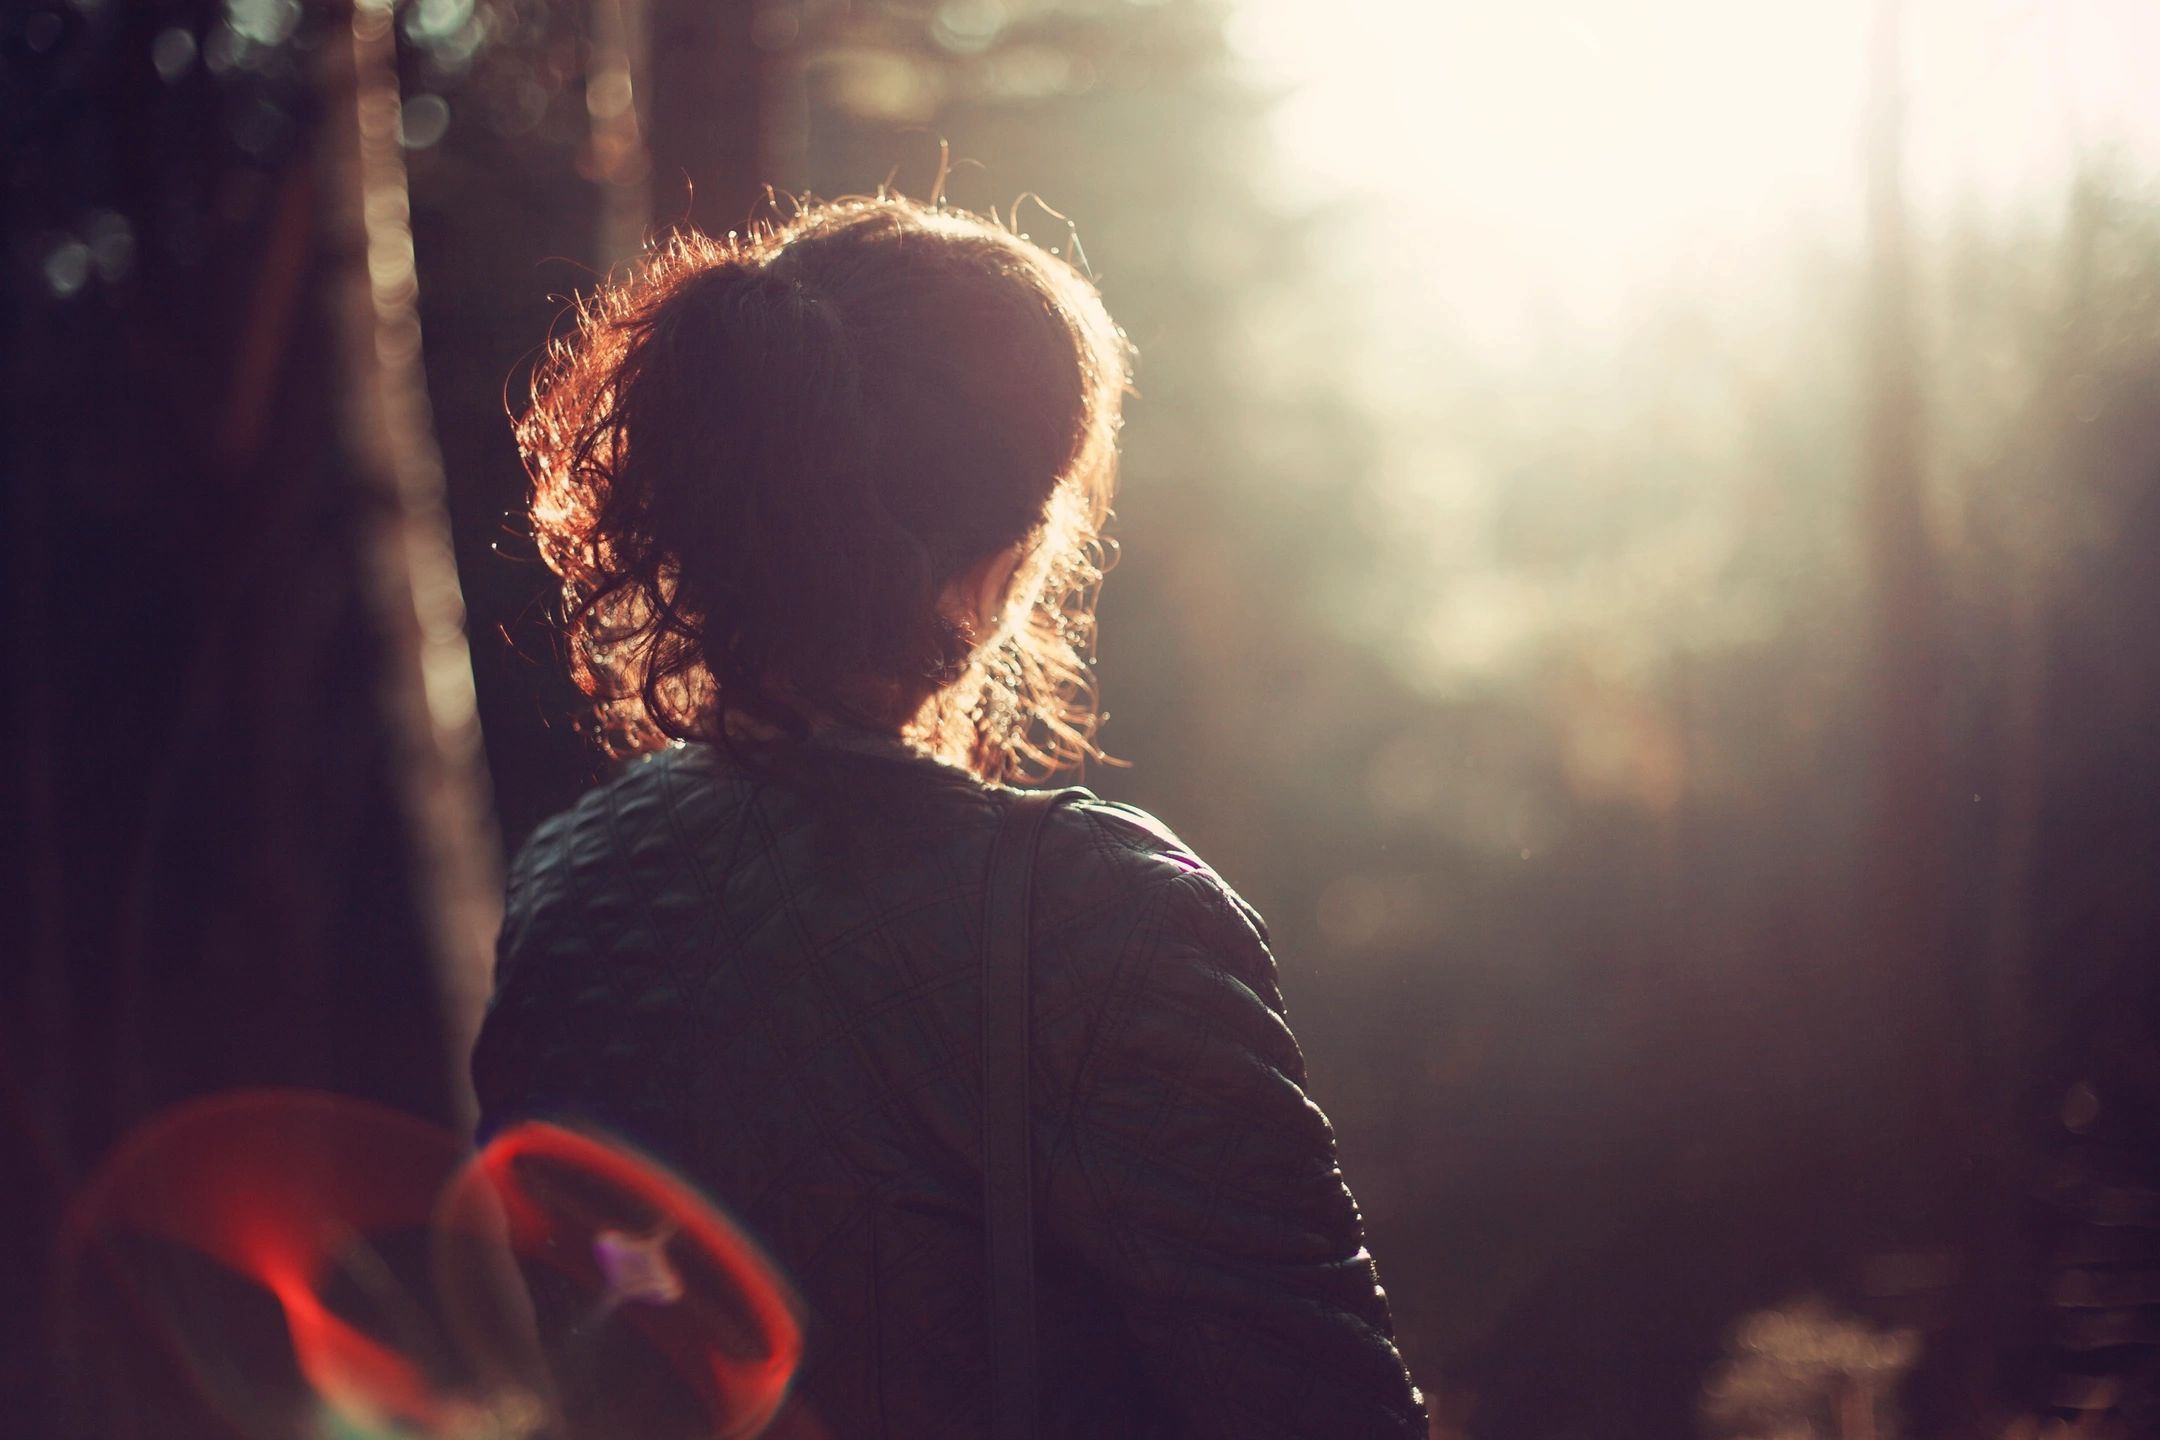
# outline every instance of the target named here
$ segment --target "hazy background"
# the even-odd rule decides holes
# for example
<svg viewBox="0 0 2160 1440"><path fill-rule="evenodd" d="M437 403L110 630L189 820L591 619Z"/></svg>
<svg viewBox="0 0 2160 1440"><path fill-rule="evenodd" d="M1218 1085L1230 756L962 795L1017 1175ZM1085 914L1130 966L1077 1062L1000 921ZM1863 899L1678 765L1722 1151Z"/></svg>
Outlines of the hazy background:
<svg viewBox="0 0 2160 1440"><path fill-rule="evenodd" d="M10 874L8 1097L22 1233L39 1234L115 1133L175 1098L236 1084L319 1083L451 1119L463 1103L454 1057L484 985L499 857L600 772L555 662L505 412L563 301L675 221L740 228L778 193L926 192L950 147L949 198L1083 255L1140 354L1100 656L1111 766L1084 781L1162 814L1268 916L1318 1098L1334 1118L1413 1367L1449 1433L1499 1440L1720 1435L2003 1436L2029 1415L2160 1425L2160 646L2160 10L2136 0L1319 4L1285 0L405 0L391 8L273 0L11 3L6 11L11 765L25 845ZM35 1309L9 1318L8 1381L37 1395Z"/></svg>

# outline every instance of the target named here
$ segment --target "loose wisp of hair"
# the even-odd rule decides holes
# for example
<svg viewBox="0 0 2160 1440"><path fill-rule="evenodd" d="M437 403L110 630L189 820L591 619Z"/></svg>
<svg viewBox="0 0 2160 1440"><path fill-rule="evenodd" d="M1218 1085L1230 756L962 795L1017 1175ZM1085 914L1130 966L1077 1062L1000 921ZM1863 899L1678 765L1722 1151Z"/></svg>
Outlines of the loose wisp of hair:
<svg viewBox="0 0 2160 1440"><path fill-rule="evenodd" d="M531 402L515 429L532 487L529 514L540 555L563 582L565 646L573 676L594 702L602 742L618 756L694 738L738 750L836 722L890 731L989 780L1040 778L1099 754L1091 655L1130 351L1087 276L996 219L883 194L799 205L793 214L723 238L681 231L654 245L640 266L577 302L535 371ZM1024 544L1027 555L1007 600L1019 613L986 638L939 606L944 587L990 555Z"/></svg>

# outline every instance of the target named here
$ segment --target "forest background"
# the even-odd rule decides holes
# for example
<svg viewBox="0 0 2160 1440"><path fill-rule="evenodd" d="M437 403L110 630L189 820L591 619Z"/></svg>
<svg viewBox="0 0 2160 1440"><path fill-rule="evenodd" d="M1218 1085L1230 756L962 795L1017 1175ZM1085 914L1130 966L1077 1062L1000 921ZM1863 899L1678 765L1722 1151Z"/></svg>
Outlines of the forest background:
<svg viewBox="0 0 2160 1440"><path fill-rule="evenodd" d="M1850 1433L1856 1394L1879 1433L1994 1436L2031 1415L2160 1425L2160 992L2160 567L2160 200L2150 134L2085 111L2058 157L1993 186L1929 164L1931 135L2024 133L1969 93L1928 112L1930 58L1979 22L1855 4L1843 61L1778 90L1778 55L1701 39L1678 60L1723 85L1658 136L1663 168L1570 170L1584 128L1656 108L1640 54L1676 43L1677 7L1569 6L1474 111L1382 110L1370 129L1325 129L1297 66L1332 31L1352 85L1471 87L1465 30L1401 15L1267 23L1258 0L404 0L393 7L283 0L11 3L6 12L9 770L18 859L6 867L9 1232L48 1238L80 1178L129 1126L182 1098L236 1085L319 1084L453 1121L465 1104L454 1058L484 992L502 854L601 773L550 639L550 585L518 523L523 481L504 412L565 302L672 223L739 229L797 194L929 189L949 152L948 198L1084 257L1139 352L1100 662L1112 756L1085 783L1161 813L1269 917L1290 1005L1440 1432L1499 1440ZM1844 99L1828 191L1766 191L1745 148L1712 187L1752 231L1642 226L1753 112L1818 92ZM2008 66L2075 12L2131 69L2160 55L2128 6L1990 11ZM0 1374L20 1416L49 1403L48 1336L30 1303L7 1311ZM1550 288L1436 152L1546 217ZM50 1280L46 1245L5 1260L25 1296ZM1560 115L1555 81L1618 109Z"/></svg>

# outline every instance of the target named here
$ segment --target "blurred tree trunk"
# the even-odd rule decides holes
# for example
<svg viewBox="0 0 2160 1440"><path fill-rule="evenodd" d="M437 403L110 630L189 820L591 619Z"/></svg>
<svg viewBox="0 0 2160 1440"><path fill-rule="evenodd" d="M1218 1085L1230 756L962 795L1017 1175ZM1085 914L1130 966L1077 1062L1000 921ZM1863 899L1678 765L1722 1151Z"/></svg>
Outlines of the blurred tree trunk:
<svg viewBox="0 0 2160 1440"><path fill-rule="evenodd" d="M2095 247L2098 206L2089 174L2072 180L2063 238L2060 331L2047 358L2029 424L2041 440L2036 460L2010 489L2010 510L2002 517L1999 625L2003 650L1995 763L1998 819L1988 860L1984 1037L1994 1065L1992 1149L1999 1173L1992 1235L1982 1236L2000 1281L1989 1298L2002 1328L2005 1349L2031 1350L2040 1344L2046 1285L2028 1237L2034 1228L2029 1203L2042 1186L2042 1160L2037 1102L2048 1092L2041 1059L2048 1007L2034 943L2038 928L2036 885L2046 804L2052 571L2065 556L2059 490L2078 383L2093 361ZM2050 1386L2028 1383L2024 1404L2042 1406L2052 1398ZM2055 1075L2057 1094L2071 1077Z"/></svg>
<svg viewBox="0 0 2160 1440"><path fill-rule="evenodd" d="M1932 1333L1911 1402L1922 1433L1989 1431L2002 1423L2002 1362L2020 1325L2028 1248L2020 1229L2021 1170L2014 1119L2006 1107L2018 1069L2015 1018L2001 979L2001 957L1953 942L1944 727L1946 651L1943 586L1927 508L1925 421L1919 354L1913 328L1912 253L1903 176L1904 110L1901 0L1880 0L1877 6L1868 184L1870 265L1868 342L1872 391L1863 504L1863 547L1873 592L1877 766L1870 960L1890 982L1889 1035L1901 1052L1888 1072L1907 1100L1910 1130L1898 1138L1910 1186L1903 1220L1918 1247L1944 1246L1946 1290L1927 1299ZM2035 743L2025 708L2014 694L2007 725L2013 747ZM2009 825L2030 824L2017 781L2019 758L2012 756ZM2010 834L2000 859L2016 868L2016 837ZM2014 672L2034 660L2029 634ZM2030 688L2038 678L2014 673L2012 684Z"/></svg>
<svg viewBox="0 0 2160 1440"><path fill-rule="evenodd" d="M2071 186L2063 234L2061 293L2032 428L2040 438L2030 492L2019 497L2013 555L2022 657L2012 654L2011 684L2024 686L2005 767L2026 788L2001 851L2000 879L2019 886L2001 931L2002 985L2030 1016L2022 1114L2046 1140L2029 1171L2045 1238L2042 1262L2024 1294L2042 1313L2034 1401L2057 1412L2140 1436L2160 1430L2160 972L2152 963L2160 917L2148 879L2160 844L2160 764L2153 747L2160 678L2148 640L2155 538L2160 532L2159 356L2152 332L2120 298L2132 207L2106 163L2088 161Z"/></svg>
<svg viewBox="0 0 2160 1440"><path fill-rule="evenodd" d="M335 172L324 215L343 266L329 282L339 322L341 418L356 477L377 500L358 555L385 655L377 681L396 788L412 853L410 877L432 952L445 1049L453 1074L448 1096L461 1130L474 1118L462 1070L489 991L501 900L498 842L489 811L465 610L451 537L445 472L436 442L422 362L418 288L403 141L402 106L390 10L369 5L352 11L350 44L328 47L328 167Z"/></svg>
<svg viewBox="0 0 2160 1440"><path fill-rule="evenodd" d="M1870 589L1874 778L1861 994L1878 997L1881 1008L1861 1017L1890 1048L1879 1076L1890 1090L1882 1142L1896 1189L1895 1222L1904 1246L1943 1253L1925 1260L1915 1274L1941 1274L1957 1292L1970 1292L1980 1209L1964 1166L1977 1152L1984 1099L1969 1051L1969 1005L1957 978L1949 922L1943 738L1944 646L1941 585L1927 502L1924 400L1914 316L1913 261L1904 177L1905 111L1901 0L1876 0L1867 160L1868 279L1865 337L1868 392L1859 540ZM1932 1287L1906 1300L1934 1334L1915 1399L1924 1431L1965 1410L1975 1360L1985 1346L1947 1292Z"/></svg>
<svg viewBox="0 0 2160 1440"><path fill-rule="evenodd" d="M71 1193L119 1135L173 1102L231 1087L302 1085L338 1089L444 1121L459 1114L451 1017L492 929L491 846L478 825L455 577L445 568L405 266L395 84L383 74L389 12L356 50L352 9L336 3L279 13L242 37L214 0L70 9L18 69L5 98L16 264L4 288L11 333L6 448L13 621L7 629L14 843L0 902L27 923L0 977L6 1098L8 1277L21 1297L46 1293L54 1229ZM50 1318L33 1302L0 1319L0 1403L25 1433L60 1433ZM178 1414L158 1417L158 1434L193 1433Z"/></svg>
<svg viewBox="0 0 2160 1440"><path fill-rule="evenodd" d="M579 0L494 33L458 94L457 118L439 143L409 155L428 390L434 396L462 585L472 610L477 698L503 839L511 849L541 820L570 803L605 765L583 730L584 705L564 673L552 619L558 593L525 532L526 482L505 410L522 409L532 362L571 295L634 258L647 235L684 217L686 175L696 186L701 222L722 229L740 225L752 206L765 117L757 83L766 63L751 47L752 6L680 0ZM546 97L534 112L505 118L490 96L529 94ZM424 73L426 45L413 44L406 61Z"/></svg>
<svg viewBox="0 0 2160 1440"><path fill-rule="evenodd" d="M710 0L637 0L644 22L645 100L639 107L651 160L653 224L662 228L684 223L717 235L745 226L768 181L763 153L768 61L757 45L758 3L714 3Z"/></svg>
<svg viewBox="0 0 2160 1440"><path fill-rule="evenodd" d="M652 160L639 111L647 103L651 80L646 30L648 0L592 0L589 16L590 47L586 80L586 109L589 123L588 170L600 188L595 243L600 270L609 271L636 256L652 223Z"/></svg>
<svg viewBox="0 0 2160 1440"><path fill-rule="evenodd" d="M1941 590L1926 504L1923 398L1914 328L1912 270L1903 175L1903 98L1899 0L1878 0L1868 172L1869 277L1866 338L1869 399L1859 538L1871 590L1875 771L1868 961L1886 999L1893 1076L1913 1104L1917 1134L1906 1138L1937 1159L1960 1153L1969 1122L1947 932L1942 740L1943 634Z"/></svg>

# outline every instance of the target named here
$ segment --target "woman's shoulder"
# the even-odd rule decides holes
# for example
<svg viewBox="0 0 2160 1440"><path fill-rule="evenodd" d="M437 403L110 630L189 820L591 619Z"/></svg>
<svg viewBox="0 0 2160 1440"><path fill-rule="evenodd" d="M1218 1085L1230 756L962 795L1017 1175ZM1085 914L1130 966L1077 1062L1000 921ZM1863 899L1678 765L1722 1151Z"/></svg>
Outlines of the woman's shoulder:
<svg viewBox="0 0 2160 1440"><path fill-rule="evenodd" d="M1046 824L1037 869L1039 891L1050 901L1074 908L1113 903L1128 911L1154 911L1168 921L1226 923L1265 943L1266 927L1260 916L1227 881L1159 817L1135 805L1104 800L1085 790L1078 790L1054 810Z"/></svg>
<svg viewBox="0 0 2160 1440"><path fill-rule="evenodd" d="M1180 1016L1172 1028L1193 1025L1250 1030L1288 1072L1296 1068L1295 1047L1279 1020L1285 1008L1263 919L1193 848L1150 812L1083 793L1051 812L1038 856L1032 932L1036 964L1056 1014L1060 996L1071 1000L1076 1012L1102 1017L1083 1054L1114 1034L1125 1044L1166 1056L1182 1052L1159 1031L1162 1016Z"/></svg>
<svg viewBox="0 0 2160 1440"><path fill-rule="evenodd" d="M1077 787L1061 792L1062 802L1052 811L1045 828L1044 851L1062 866L1102 870L1137 880L1168 877L1184 873L1213 873L1190 847L1161 819L1134 804L1105 800L1086 789Z"/></svg>

